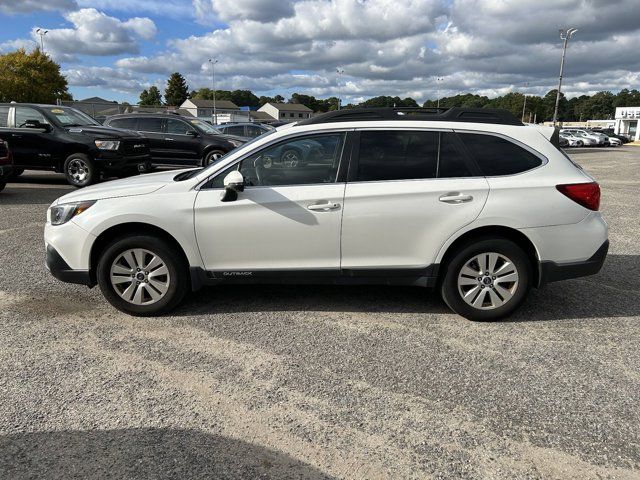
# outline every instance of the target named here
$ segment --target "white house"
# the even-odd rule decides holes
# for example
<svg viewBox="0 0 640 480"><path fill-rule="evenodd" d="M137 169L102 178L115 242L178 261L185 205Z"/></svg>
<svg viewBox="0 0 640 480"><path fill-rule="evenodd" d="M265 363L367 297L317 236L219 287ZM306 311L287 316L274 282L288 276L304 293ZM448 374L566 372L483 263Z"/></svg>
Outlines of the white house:
<svg viewBox="0 0 640 480"><path fill-rule="evenodd" d="M269 102L257 110L260 112L264 112L270 115L274 119L285 122L297 122L308 118L312 115L313 111L304 105L300 104L274 103Z"/></svg>
<svg viewBox="0 0 640 480"><path fill-rule="evenodd" d="M615 113L615 134L625 134L630 136L632 140L640 141L640 129L638 129L638 123L640 119L640 107L617 107Z"/></svg>
<svg viewBox="0 0 640 480"><path fill-rule="evenodd" d="M181 110L185 110L195 117L201 118L205 118L209 120L213 120L214 110L214 100L192 99L187 99L180 107ZM235 121L233 118L241 114L240 108L233 102L225 100L215 100L215 107L217 118L217 123L222 123L231 121Z"/></svg>

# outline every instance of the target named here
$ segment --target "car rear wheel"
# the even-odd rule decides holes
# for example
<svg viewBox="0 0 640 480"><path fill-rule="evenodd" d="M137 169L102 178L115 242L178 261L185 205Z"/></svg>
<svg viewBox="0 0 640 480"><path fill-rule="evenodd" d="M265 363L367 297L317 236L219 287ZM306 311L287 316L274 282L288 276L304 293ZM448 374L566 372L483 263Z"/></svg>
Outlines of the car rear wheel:
<svg viewBox="0 0 640 480"><path fill-rule="evenodd" d="M525 252L514 242L501 238L484 238L467 244L458 250L447 264L445 273L441 286L442 297L449 307L455 312L468 319L478 321L492 321L508 316L522 304L532 283L532 271L531 264Z"/></svg>
<svg viewBox="0 0 640 480"><path fill-rule="evenodd" d="M222 157L222 156L226 153L220 150L213 150L208 152L205 156L203 160L203 166L205 167L213 163L214 163Z"/></svg>
<svg viewBox="0 0 640 480"><path fill-rule="evenodd" d="M96 182L100 176L94 163L86 154L73 154L66 159L64 166L64 173L69 184L78 187L82 187L90 185Z"/></svg>
<svg viewBox="0 0 640 480"><path fill-rule="evenodd" d="M144 235L132 235L111 244L102 254L97 269L97 280L103 295L115 308L126 313L137 316L147 316L158 315L170 310L179 304L188 290L187 266L178 251L169 244L157 238Z"/></svg>

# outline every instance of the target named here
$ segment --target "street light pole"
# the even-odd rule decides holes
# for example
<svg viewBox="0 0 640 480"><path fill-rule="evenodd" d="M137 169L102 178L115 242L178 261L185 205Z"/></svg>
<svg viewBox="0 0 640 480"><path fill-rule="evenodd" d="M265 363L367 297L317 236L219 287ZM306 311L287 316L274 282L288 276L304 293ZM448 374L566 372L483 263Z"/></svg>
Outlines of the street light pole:
<svg viewBox="0 0 640 480"><path fill-rule="evenodd" d="M338 67L336 71L338 75L338 88L340 85L340 79L341 77L344 73L344 69L339 68ZM338 110L342 109L341 108L341 100L339 92L338 94Z"/></svg>
<svg viewBox="0 0 640 480"><path fill-rule="evenodd" d="M213 109L214 125L217 125L217 120L216 97L215 74L215 64L218 63L218 59L211 59L211 58L208 60L212 67L212 78L213 100Z"/></svg>
<svg viewBox="0 0 640 480"><path fill-rule="evenodd" d="M553 119L553 126L555 127L557 123L559 103L560 99L564 66L566 52L568 41L578 30L575 28L570 28L565 31L559 29L560 35L560 39L564 41L563 50L561 60L559 80L555 105Z"/></svg>
<svg viewBox="0 0 640 480"><path fill-rule="evenodd" d="M436 81L437 83L437 107L439 110L440 106L440 82L442 81L442 77L437 77Z"/></svg>
<svg viewBox="0 0 640 480"><path fill-rule="evenodd" d="M526 91L524 93L524 100L522 116L522 121L524 124L525 119L526 103L527 98ZM524 85L525 89L526 88L529 86L529 82L525 82Z"/></svg>
<svg viewBox="0 0 640 480"><path fill-rule="evenodd" d="M41 51L44 55L44 37L48 32L48 30L44 30L39 28L36 31L36 33L40 36L41 44Z"/></svg>

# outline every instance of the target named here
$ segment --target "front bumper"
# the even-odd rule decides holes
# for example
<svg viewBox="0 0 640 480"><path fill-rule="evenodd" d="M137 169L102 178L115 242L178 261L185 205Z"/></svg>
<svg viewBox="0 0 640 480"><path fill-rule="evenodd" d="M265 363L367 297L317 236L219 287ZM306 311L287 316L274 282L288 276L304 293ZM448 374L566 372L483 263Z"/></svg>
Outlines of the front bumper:
<svg viewBox="0 0 640 480"><path fill-rule="evenodd" d="M139 165L144 165L146 166L151 164L151 155L149 154L130 156L125 155L118 151L111 152L109 151L101 151L95 156L96 164L101 170L108 171L139 171Z"/></svg>
<svg viewBox="0 0 640 480"><path fill-rule="evenodd" d="M95 286L95 283L92 279L89 270L72 270L69 266L56 250L51 245L47 245L46 252L46 267L55 278L64 282L85 285L91 287Z"/></svg>
<svg viewBox="0 0 640 480"><path fill-rule="evenodd" d="M558 263L551 261L544 261L540 262L540 278L539 285L541 286L547 283L597 274L601 269L605 261L609 246L609 242L607 239L595 253L593 256L586 260L582 261L567 263Z"/></svg>

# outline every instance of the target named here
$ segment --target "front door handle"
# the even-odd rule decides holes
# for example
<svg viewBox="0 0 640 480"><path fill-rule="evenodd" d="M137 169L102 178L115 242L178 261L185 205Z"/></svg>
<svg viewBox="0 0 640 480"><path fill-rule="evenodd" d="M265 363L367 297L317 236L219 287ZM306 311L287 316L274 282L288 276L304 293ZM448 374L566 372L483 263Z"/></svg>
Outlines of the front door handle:
<svg viewBox="0 0 640 480"><path fill-rule="evenodd" d="M22 138L22 135L18 134L12 134L11 136L14 138Z"/></svg>
<svg viewBox="0 0 640 480"><path fill-rule="evenodd" d="M336 210L340 208L340 204L338 203L325 202L325 203L312 204L307 207L309 210L316 211L324 212L329 211Z"/></svg>
<svg viewBox="0 0 640 480"><path fill-rule="evenodd" d="M174 141L174 139L172 138L164 138L165 141Z"/></svg>
<svg viewBox="0 0 640 480"><path fill-rule="evenodd" d="M461 193L456 192L452 192L443 195L439 197L439 201L446 203L453 204L457 204L469 202L473 200L473 196Z"/></svg>

